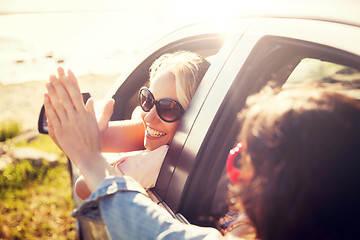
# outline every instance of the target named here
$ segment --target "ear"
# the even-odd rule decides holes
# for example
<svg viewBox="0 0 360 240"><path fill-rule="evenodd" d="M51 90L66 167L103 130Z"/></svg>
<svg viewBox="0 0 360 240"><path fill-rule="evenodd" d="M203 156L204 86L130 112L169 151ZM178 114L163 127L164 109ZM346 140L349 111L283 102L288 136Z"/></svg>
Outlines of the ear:
<svg viewBox="0 0 360 240"><path fill-rule="evenodd" d="M253 176L253 167L251 166L246 166L246 168L242 169L236 168L234 165L234 161L236 156L240 151L244 149L245 145L241 143L238 143L236 147L230 150L226 163L226 167L227 175L232 184L236 184L247 185Z"/></svg>

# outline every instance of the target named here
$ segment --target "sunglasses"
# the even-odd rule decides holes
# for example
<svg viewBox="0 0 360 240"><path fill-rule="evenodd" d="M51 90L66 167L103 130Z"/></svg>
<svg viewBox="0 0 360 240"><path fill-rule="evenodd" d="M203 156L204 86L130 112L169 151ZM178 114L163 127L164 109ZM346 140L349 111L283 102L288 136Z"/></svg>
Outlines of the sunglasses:
<svg viewBox="0 0 360 240"><path fill-rule="evenodd" d="M168 122L174 122L180 119L182 115L184 112L184 110L180 103L170 98L164 98L157 100L156 101L153 95L148 88L144 87L140 89L139 94L139 102L141 107L143 111L148 112L151 110L154 105L156 106L156 110L158 115L163 121Z"/></svg>

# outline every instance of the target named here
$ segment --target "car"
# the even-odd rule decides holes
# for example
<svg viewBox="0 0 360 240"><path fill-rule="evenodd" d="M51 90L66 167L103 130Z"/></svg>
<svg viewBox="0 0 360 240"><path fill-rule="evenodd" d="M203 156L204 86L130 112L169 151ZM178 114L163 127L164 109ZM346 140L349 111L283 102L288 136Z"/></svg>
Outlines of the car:
<svg viewBox="0 0 360 240"><path fill-rule="evenodd" d="M113 121L131 118L132 112L138 104L138 90L148 83L148 70L152 62L164 53L187 50L196 52L208 60L211 64L182 119L161 168L155 187L148 191L151 198L166 209L172 216L182 222L205 226L216 227L218 219L226 213L227 191L231 183L226 176L225 164L229 150L235 146L240 126L236 115L244 108L247 97L258 92L266 85L287 88L298 86L306 81L324 84L341 84L347 87L346 93L360 100L360 17L348 6L340 4L337 8L324 9L320 12L313 11L232 18L221 22L207 21L186 26L168 34L151 47L119 77L107 94L115 99L114 112L111 119ZM102 239L108 237L103 225L83 220L78 220L79 239ZM43 110L39 120L39 131L46 132L46 123ZM73 166L71 172L73 185L78 173ZM77 208L83 202L74 195L74 203ZM358 4L352 8L360 9Z"/></svg>

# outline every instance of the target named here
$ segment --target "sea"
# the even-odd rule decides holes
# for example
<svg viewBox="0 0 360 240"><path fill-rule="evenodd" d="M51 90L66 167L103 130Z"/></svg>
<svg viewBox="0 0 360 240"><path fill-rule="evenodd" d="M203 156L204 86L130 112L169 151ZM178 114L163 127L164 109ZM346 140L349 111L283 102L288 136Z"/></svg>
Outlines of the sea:
<svg viewBox="0 0 360 240"><path fill-rule="evenodd" d="M77 75L83 75L100 73L105 74L119 74L130 62L135 61L137 56L153 44L165 31L166 27L160 28L156 24L162 20L153 18L149 21L142 22L130 20L133 13L125 12L79 12L71 13L40 13L0 15L0 84L9 84L48 79L49 74L55 73L57 66L62 65L67 68L71 68Z"/></svg>
<svg viewBox="0 0 360 240"><path fill-rule="evenodd" d="M71 11L66 10L47 12L33 12L1 13L0 7L0 84L4 85L32 81L47 80L50 74L56 73L56 68L61 65L65 68L69 68L78 76L90 74L118 74L139 56L143 52L163 36L173 30L184 25L188 21L182 21L181 18L171 17L171 13L158 11L154 12L149 9L132 7L118 10L105 9L107 10Z"/></svg>
<svg viewBox="0 0 360 240"><path fill-rule="evenodd" d="M47 80L50 74L54 74L58 65L71 69L78 76L92 74L119 74L133 62L143 52L163 36L179 28L189 24L215 18L220 20L234 13L245 12L252 7L258 8L264 4L267 0L250 1L246 0L194 0L134 0L130 1L118 0L0 0L0 84L5 85L33 81L40 81Z"/></svg>

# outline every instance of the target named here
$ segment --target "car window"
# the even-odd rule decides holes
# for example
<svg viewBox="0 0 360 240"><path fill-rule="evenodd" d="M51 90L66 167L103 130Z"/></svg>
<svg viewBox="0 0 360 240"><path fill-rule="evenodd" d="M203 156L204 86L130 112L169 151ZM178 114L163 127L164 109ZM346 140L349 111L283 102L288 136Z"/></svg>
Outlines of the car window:
<svg viewBox="0 0 360 240"><path fill-rule="evenodd" d="M211 63L214 58L217 54L223 42L223 38L219 36L216 40L204 38L206 39L193 40L190 42L184 40L184 43L178 43L174 46L171 45L160 49L152 53L143 60L126 78L120 85L115 84L118 89L112 97L115 99L114 112L111 121L127 119L137 116L138 111L135 110L138 105L138 91L143 86L149 86L149 68L154 61L163 54L183 50L194 51Z"/></svg>
<svg viewBox="0 0 360 240"><path fill-rule="evenodd" d="M341 92L353 98L360 99L360 71L351 67L343 65L311 58L303 58L300 62L296 67L287 80L283 86L283 88L291 88L308 82L315 83L330 85L331 84L336 84L340 85L346 89L341 91Z"/></svg>

